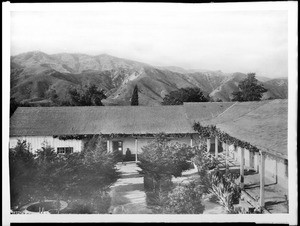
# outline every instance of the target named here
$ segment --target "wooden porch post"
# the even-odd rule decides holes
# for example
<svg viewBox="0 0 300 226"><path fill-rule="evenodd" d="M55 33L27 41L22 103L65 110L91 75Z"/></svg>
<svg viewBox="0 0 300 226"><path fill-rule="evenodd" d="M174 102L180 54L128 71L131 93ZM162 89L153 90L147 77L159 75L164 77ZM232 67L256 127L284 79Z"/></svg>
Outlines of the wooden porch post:
<svg viewBox="0 0 300 226"><path fill-rule="evenodd" d="M190 141L190 146L193 147L193 136L191 134Z"/></svg>
<svg viewBox="0 0 300 226"><path fill-rule="evenodd" d="M136 137L135 142L135 162L139 161L138 160L137 156L138 154L138 140Z"/></svg>
<svg viewBox="0 0 300 226"><path fill-rule="evenodd" d="M226 142L225 144L225 167L227 171L228 162L228 158L229 146Z"/></svg>
<svg viewBox="0 0 300 226"><path fill-rule="evenodd" d="M110 140L108 138L107 143L107 151L109 154L110 150Z"/></svg>
<svg viewBox="0 0 300 226"><path fill-rule="evenodd" d="M265 196L264 192L265 180L265 158L264 153L260 151L260 167L259 171L260 177L260 206L264 207L265 203Z"/></svg>
<svg viewBox="0 0 300 226"><path fill-rule="evenodd" d="M240 188L243 189L244 189L244 148L240 148Z"/></svg>
<svg viewBox="0 0 300 226"><path fill-rule="evenodd" d="M217 159L218 155L218 138L216 135L215 140L215 156Z"/></svg>
<svg viewBox="0 0 300 226"><path fill-rule="evenodd" d="M211 142L209 141L211 141L210 138L207 138L207 152L211 152L210 151Z"/></svg>

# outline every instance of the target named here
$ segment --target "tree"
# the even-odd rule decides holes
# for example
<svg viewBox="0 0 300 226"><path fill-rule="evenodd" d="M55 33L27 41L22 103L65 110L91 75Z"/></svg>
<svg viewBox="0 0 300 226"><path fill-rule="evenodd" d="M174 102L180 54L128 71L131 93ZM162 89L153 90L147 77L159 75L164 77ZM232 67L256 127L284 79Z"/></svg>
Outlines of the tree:
<svg viewBox="0 0 300 226"><path fill-rule="evenodd" d="M185 102L208 102L209 100L203 93L200 88L194 87L190 87L188 88L181 88L181 89L170 92L169 94L164 97L162 104L165 105L181 105Z"/></svg>
<svg viewBox="0 0 300 226"><path fill-rule="evenodd" d="M138 96L138 87L139 86L135 85L131 99L131 105L134 106L138 106L139 105Z"/></svg>
<svg viewBox="0 0 300 226"><path fill-rule="evenodd" d="M106 99L106 95L104 94L104 90L99 90L96 85L92 84L94 85L85 85L84 87L78 88L73 88L69 89L68 93L69 93L71 100L70 105L77 106L103 106L102 102L100 102L104 99Z"/></svg>
<svg viewBox="0 0 300 226"><path fill-rule="evenodd" d="M75 210L69 209L70 213L75 213L83 213L87 208L93 213L107 213L110 205L110 198L108 193L108 189L119 177L119 173L115 167L117 162L116 158L113 153L107 153L105 146L105 142L98 137L100 136L95 136L86 141L83 152L58 155L53 148L45 143L41 149L37 150L35 155L30 152L27 143L19 141L16 147L9 150L9 158L11 193L11 207L20 206L33 201L41 201L45 199L67 200L71 200L74 205Z"/></svg>
<svg viewBox="0 0 300 226"><path fill-rule="evenodd" d="M110 203L108 192L108 188L119 178L119 173L115 166L117 162L115 156L111 153L107 153L103 140L97 136L93 136L90 140L86 140L83 151L79 153L73 153L61 155L57 155L52 147L46 145L37 151L36 161L38 165L37 183L36 187L39 191L38 195L40 199L47 198L47 199L68 200L72 200L71 206L75 209L64 210L67 212L70 211L70 213L107 213Z"/></svg>
<svg viewBox="0 0 300 226"><path fill-rule="evenodd" d="M115 167L118 161L114 153L107 152L106 146L106 142L102 138L97 135L95 135L85 144L84 149L82 153L83 161L83 167L80 171L84 174L79 174L82 176L80 185L81 184L82 188L86 191L88 190L86 184L90 184L89 189L96 190L104 190L111 186L119 177L119 173Z"/></svg>
<svg viewBox="0 0 300 226"><path fill-rule="evenodd" d="M9 150L9 163L10 185L11 208L22 205L22 204L30 202L32 197L31 196L35 188L36 165L34 160L34 156L29 150L28 144L24 141L19 140L14 148Z"/></svg>
<svg viewBox="0 0 300 226"><path fill-rule="evenodd" d="M36 160L38 167L38 171L36 179L36 184L37 196L39 199L41 201L48 198L51 199L56 198L59 202L59 200L63 199L68 192L68 186L72 183L73 175L70 171L69 165L71 164L71 161L67 161L65 157L57 155L54 149L50 145L45 144L41 149L37 150L36 155ZM80 164L76 164L77 166Z"/></svg>
<svg viewBox="0 0 300 226"><path fill-rule="evenodd" d="M147 145L142 148L143 152L139 156L139 161L138 166L143 170L139 173L143 174L146 180L148 179L153 180L153 190L160 190L161 188L162 182L170 181L172 176L176 177L181 176L183 171L189 169L190 165L189 162L193 156L193 152L191 147L185 144L171 142L162 134ZM145 185L147 189L147 184L145 184Z"/></svg>
<svg viewBox="0 0 300 226"><path fill-rule="evenodd" d="M258 81L255 77L255 73L249 73L246 79L240 82L238 86L239 90L240 91L234 92L232 94L233 96L232 101L241 101L239 102L248 101L260 101L262 97L263 93L267 92L268 90L264 88L264 86L263 85L258 83Z"/></svg>

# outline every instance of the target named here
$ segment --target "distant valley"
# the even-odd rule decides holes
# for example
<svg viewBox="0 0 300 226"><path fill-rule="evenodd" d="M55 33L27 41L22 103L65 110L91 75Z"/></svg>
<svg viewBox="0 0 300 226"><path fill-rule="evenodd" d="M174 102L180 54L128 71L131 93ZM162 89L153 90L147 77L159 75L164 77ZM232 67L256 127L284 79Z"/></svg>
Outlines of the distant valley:
<svg viewBox="0 0 300 226"><path fill-rule="evenodd" d="M221 71L197 70L187 70L176 66L164 67L160 67L154 66L144 63L116 57L105 54L94 56L83 54L71 54L67 53L55 54L50 55L39 51L34 51L17 55L11 57L11 96L20 102L41 103L50 103L49 95L53 89L58 95L60 100L68 100L67 92L70 87L75 86L92 83L105 90L107 98L102 102L106 105L129 105L134 86L138 84L139 92L139 101L140 105L150 105L148 106L160 105L165 95L176 89L187 87L199 87L206 94L215 100L230 101L232 92L238 90L238 83L242 80L246 78L246 73L224 73ZM288 78L270 79L262 77L256 77L269 90L264 95L264 99L283 99L287 98L288 90Z"/></svg>

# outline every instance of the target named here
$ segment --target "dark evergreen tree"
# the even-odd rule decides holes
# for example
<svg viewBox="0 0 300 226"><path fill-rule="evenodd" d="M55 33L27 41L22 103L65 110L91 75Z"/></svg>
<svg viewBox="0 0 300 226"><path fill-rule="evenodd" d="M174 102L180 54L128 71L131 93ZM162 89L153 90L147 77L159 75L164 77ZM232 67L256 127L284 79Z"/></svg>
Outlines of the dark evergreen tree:
<svg viewBox="0 0 300 226"><path fill-rule="evenodd" d="M258 81L255 77L255 73L249 73L246 79L240 82L238 86L239 90L240 91L234 92L232 94L233 96L232 101L237 101L241 102L248 101L260 101L262 97L263 93L267 92L268 90L264 88L264 86L263 85L258 83Z"/></svg>
<svg viewBox="0 0 300 226"><path fill-rule="evenodd" d="M35 189L35 179L37 168L34 160L34 156L29 150L28 144L24 141L18 141L17 145L13 148L9 150L9 164L10 186L11 206L12 210L16 206L20 207L22 204L30 202L32 197L31 196Z"/></svg>
<svg viewBox="0 0 300 226"><path fill-rule="evenodd" d="M139 86L135 85L131 99L131 105L134 106L138 106L139 105L138 96L138 87Z"/></svg>
<svg viewBox="0 0 300 226"><path fill-rule="evenodd" d="M104 90L99 90L96 85L92 84L94 85L85 85L84 87L78 88L72 88L69 90L69 94L71 99L70 105L77 106L103 106L102 101L104 99L106 99L106 95L104 94Z"/></svg>
<svg viewBox="0 0 300 226"><path fill-rule="evenodd" d="M188 88L181 88L181 89L170 92L169 94L164 97L162 104L165 105L181 105L185 102L207 102L209 101L208 97L204 95L200 88L195 87L192 87Z"/></svg>

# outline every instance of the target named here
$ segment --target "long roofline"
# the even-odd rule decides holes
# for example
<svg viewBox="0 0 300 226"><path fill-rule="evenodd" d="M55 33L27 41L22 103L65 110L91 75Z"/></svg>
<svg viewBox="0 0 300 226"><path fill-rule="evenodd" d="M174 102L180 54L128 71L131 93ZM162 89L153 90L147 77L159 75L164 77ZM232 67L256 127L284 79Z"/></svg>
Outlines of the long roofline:
<svg viewBox="0 0 300 226"><path fill-rule="evenodd" d="M280 147L285 150L279 152L279 157L286 156L284 153L287 148L284 145L287 140L287 129L280 117L287 118L284 111L287 111L287 100L267 100L269 101L251 102L218 102L184 103L183 105L159 106L90 106L86 107L82 106L50 107L22 107L18 108L11 118L10 136L46 136L61 135L84 134L148 134L157 134L163 132L167 134L197 134L192 128L194 122L204 123L204 125L215 125L228 134L239 139L249 142L260 149L275 154ZM271 118L275 116L275 122L266 119L259 114L267 114ZM257 123L266 124L266 129L261 131L261 125ZM263 136L267 135L266 140L263 138L255 139L261 135ZM273 135L269 133L269 129L276 134L273 140ZM279 130L273 127L278 125ZM250 129L255 129L252 133ZM276 120L279 116L280 120ZM244 130L242 126L246 126Z"/></svg>

